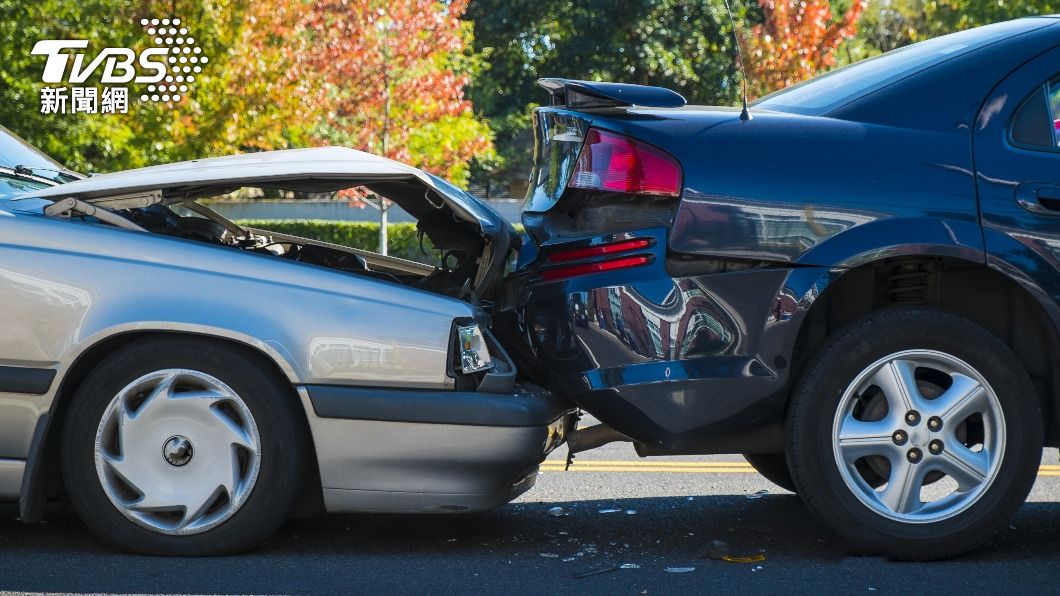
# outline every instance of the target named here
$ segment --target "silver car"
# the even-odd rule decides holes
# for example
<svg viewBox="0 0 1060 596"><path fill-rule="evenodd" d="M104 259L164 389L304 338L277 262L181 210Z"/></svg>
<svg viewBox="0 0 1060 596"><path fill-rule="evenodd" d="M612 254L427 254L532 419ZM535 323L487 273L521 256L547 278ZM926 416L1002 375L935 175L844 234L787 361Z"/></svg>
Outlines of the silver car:
<svg viewBox="0 0 1060 596"><path fill-rule="evenodd" d="M262 542L288 517L324 508L328 511L461 512L495 508L531 487L544 456L562 442L573 421L572 406L539 388L515 385L515 366L489 330L489 321L478 304L491 299L519 237L495 212L462 191L415 168L342 147L258 153L164 165L81 179L0 129L0 500L18 500L23 521L40 520L46 498L65 492L86 524L103 539L124 549L153 554L196 555L236 552ZM198 202L244 188L265 188L324 194L351 188L390 199L417 219L419 228L445 256L443 268L237 225Z"/></svg>

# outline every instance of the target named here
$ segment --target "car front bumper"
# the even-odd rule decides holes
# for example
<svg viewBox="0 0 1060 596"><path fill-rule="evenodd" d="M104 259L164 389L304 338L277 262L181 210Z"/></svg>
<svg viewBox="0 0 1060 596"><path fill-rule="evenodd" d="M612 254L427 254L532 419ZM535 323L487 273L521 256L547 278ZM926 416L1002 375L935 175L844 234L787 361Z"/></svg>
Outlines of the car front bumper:
<svg viewBox="0 0 1060 596"><path fill-rule="evenodd" d="M574 406L539 387L519 385L510 393L404 390L335 386L309 385L299 387L317 454L325 507L329 511L356 511L433 513L481 511L503 505L533 486L539 465L549 452L564 442L575 421Z"/></svg>

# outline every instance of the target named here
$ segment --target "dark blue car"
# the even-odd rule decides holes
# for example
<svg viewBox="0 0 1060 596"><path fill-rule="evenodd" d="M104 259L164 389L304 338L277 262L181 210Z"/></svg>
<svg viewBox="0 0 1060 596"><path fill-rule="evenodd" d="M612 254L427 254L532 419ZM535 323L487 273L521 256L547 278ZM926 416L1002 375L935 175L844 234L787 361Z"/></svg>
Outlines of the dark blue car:
<svg viewBox="0 0 1060 596"><path fill-rule="evenodd" d="M536 160L522 221L531 239L499 299L495 319L524 374L564 395L603 422L599 427L573 432L572 452L615 440L631 440L641 455L741 453L767 478L802 495L808 506L859 550L912 558L942 558L981 545L1022 504L1035 479L1043 445L1060 446L1060 57L1060 18L1040 17L997 24L921 43L836 71L752 103L748 120L738 109L689 106L672 90L619 84L544 79L552 104L535 112Z"/></svg>

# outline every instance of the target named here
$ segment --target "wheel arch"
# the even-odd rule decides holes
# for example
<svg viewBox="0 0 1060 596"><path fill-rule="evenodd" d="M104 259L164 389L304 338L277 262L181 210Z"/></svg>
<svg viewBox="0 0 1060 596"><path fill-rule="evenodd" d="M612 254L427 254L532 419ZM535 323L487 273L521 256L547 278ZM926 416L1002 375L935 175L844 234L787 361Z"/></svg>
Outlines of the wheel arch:
<svg viewBox="0 0 1060 596"><path fill-rule="evenodd" d="M302 427L312 450L313 439L301 400L293 387L292 370L288 364L257 345L226 336L185 330L130 330L109 335L93 343L79 353L65 370L57 386L50 408L41 421L29 454L23 478L20 501L20 516L25 523L34 523L42 518L44 505L47 498L61 493L64 489L58 458L61 429L68 409L79 386L95 367L118 349L135 341L179 337L188 337L237 349L262 364L275 375L277 381L282 382L302 413ZM322 508L322 493L319 481L307 483L303 496L299 500L298 509L314 510L319 502ZM309 464L312 479L320 480L315 456Z"/></svg>
<svg viewBox="0 0 1060 596"><path fill-rule="evenodd" d="M982 263L950 255L922 255L907 254L866 261L840 272L811 304L797 332L792 355L793 371L800 371L827 339L848 325L875 311L902 306L932 306L960 315L983 326L1011 348L1023 363L1033 383L1042 412L1046 445L1060 445L1060 372L1055 364L1060 362L1060 336L1042 298L1005 273Z"/></svg>

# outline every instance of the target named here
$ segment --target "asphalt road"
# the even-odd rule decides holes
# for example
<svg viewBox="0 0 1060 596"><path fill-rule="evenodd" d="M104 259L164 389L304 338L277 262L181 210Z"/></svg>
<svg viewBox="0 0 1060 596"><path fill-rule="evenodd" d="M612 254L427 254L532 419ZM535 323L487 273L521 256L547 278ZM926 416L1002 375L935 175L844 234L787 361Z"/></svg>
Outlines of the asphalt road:
<svg viewBox="0 0 1060 596"><path fill-rule="evenodd" d="M0 505L0 591L86 593L177 593L558 594L706 594L711 593L786 594L810 591L843 594L957 593L974 594L1060 593L1060 470L1039 478L1029 502L994 543L967 556L941 563L901 563L874 557L847 556L841 545L813 519L796 496L776 488L731 457L692 457L640 460L628 445L614 445L581 455L572 472L558 472L564 453L554 453L533 490L509 506L491 513L465 516L331 515L287 523L265 546L245 555L230 558L164 559L116 554L95 540L66 505L51 506L45 525L25 526L16 519L17 508ZM709 541L724 540L732 554L765 559L754 563L733 563L707 559ZM581 573L623 565L635 566L578 578ZM1057 450L1048 450L1042 464L1057 466ZM555 517L547 511L560 506L567 515ZM667 568L695 568L682 573L667 572Z"/></svg>

